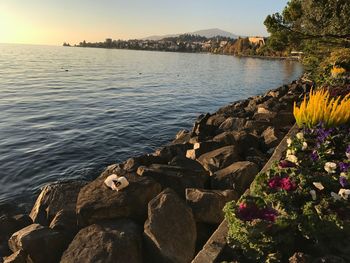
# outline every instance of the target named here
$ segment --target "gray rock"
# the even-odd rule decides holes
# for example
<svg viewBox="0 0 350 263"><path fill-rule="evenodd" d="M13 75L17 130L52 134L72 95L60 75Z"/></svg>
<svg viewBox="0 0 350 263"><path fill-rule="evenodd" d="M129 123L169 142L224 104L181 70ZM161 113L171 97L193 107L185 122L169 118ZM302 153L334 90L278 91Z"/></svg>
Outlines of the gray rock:
<svg viewBox="0 0 350 263"><path fill-rule="evenodd" d="M224 214L222 210L226 203L233 200L237 200L239 197L237 193L233 190L212 190L196 189L190 188L186 190L186 202L192 209L195 220L197 223L220 224L224 218Z"/></svg>
<svg viewBox="0 0 350 263"><path fill-rule="evenodd" d="M214 135L216 130L217 130L217 127L213 125L208 125L207 122L210 116L211 116L208 112L205 116L201 115L195 123L191 133L191 137L199 136L198 137L200 141L206 140L213 136Z"/></svg>
<svg viewBox="0 0 350 263"><path fill-rule="evenodd" d="M12 234L21 229L33 223L30 217L27 215L19 214L21 215L10 216L4 215L0 217L0 255L5 256L10 255L11 251L8 246L8 240L11 236Z"/></svg>
<svg viewBox="0 0 350 263"><path fill-rule="evenodd" d="M219 129L223 131L229 131L240 130L244 129L245 125L247 121L245 118L229 117L219 126Z"/></svg>
<svg viewBox="0 0 350 263"><path fill-rule="evenodd" d="M282 111L278 112L277 117L272 120L272 123L274 127L281 128L285 127L289 128L294 125L295 121L295 118L292 110L288 111Z"/></svg>
<svg viewBox="0 0 350 263"><path fill-rule="evenodd" d="M235 141L241 152L239 152L245 156L246 156L247 151L250 147L251 148L259 149L261 144L259 138L253 134L249 133L245 131L240 131L238 132L233 132L234 137Z"/></svg>
<svg viewBox="0 0 350 263"><path fill-rule="evenodd" d="M174 157L169 163L169 165L173 166L177 166L182 168L188 170L199 172L205 172L206 174L206 171L200 163L195 160L190 159L185 157Z"/></svg>
<svg viewBox="0 0 350 263"><path fill-rule="evenodd" d="M60 263L113 263L115 262L142 263L142 229L130 220L117 220L98 224L94 224L80 230L63 254Z"/></svg>
<svg viewBox="0 0 350 263"><path fill-rule="evenodd" d="M233 145L229 146L226 146L207 153L202 155L198 158L198 160L206 170L212 173L219 170L224 168L237 161L240 159L239 154L239 150L237 146Z"/></svg>
<svg viewBox="0 0 350 263"><path fill-rule="evenodd" d="M147 212L147 203L161 191L161 186L151 178L147 177L140 177L133 174L127 174L125 176L129 182L129 186L120 191L113 191L104 184L104 181L109 174L104 174L104 177L100 177L82 188L78 196L76 208L79 226L84 226L105 220L123 218L133 218L142 221L146 218Z"/></svg>
<svg viewBox="0 0 350 263"><path fill-rule="evenodd" d="M280 140L282 137L281 133L277 131L277 129L272 127L268 127L262 134L262 136L264 139L264 143L267 149L274 147L275 147L279 144Z"/></svg>
<svg viewBox="0 0 350 263"><path fill-rule="evenodd" d="M213 141L220 143L222 145L232 145L236 144L235 134L236 133L231 131L228 131L221 133L217 135L213 138Z"/></svg>
<svg viewBox="0 0 350 263"><path fill-rule="evenodd" d="M206 124L212 126L218 127L228 118L225 115L221 114L215 114L211 116L210 116L207 121Z"/></svg>
<svg viewBox="0 0 350 263"><path fill-rule="evenodd" d="M136 172L137 168L140 166L147 166L154 163L163 164L167 163L167 161L159 156L157 156L149 154L146 154L141 156L130 158L126 161L123 167L124 170L128 172Z"/></svg>
<svg viewBox="0 0 350 263"><path fill-rule="evenodd" d="M27 254L22 250L18 250L9 256L4 258L4 263L27 263Z"/></svg>
<svg viewBox="0 0 350 263"><path fill-rule="evenodd" d="M144 231L146 250L147 255L146 262L165 262L188 263L193 259L195 251L196 239L196 226L192 212L182 199L178 197L176 193L170 189L166 189L151 201L148 208L148 218L144 227Z"/></svg>
<svg viewBox="0 0 350 263"><path fill-rule="evenodd" d="M87 182L83 181L70 181L66 182L63 182L46 185L42 190L33 207L30 216L34 223L38 223L42 225L49 225L56 213L63 209L73 211L75 211L76 207L76 202L78 194L80 190Z"/></svg>
<svg viewBox="0 0 350 263"><path fill-rule="evenodd" d="M175 144L169 145L157 150L154 155L158 156L163 159L167 162L170 162L173 158L177 156L184 157L186 156L186 153L188 149L192 148L192 144L188 143L184 144Z"/></svg>
<svg viewBox="0 0 350 263"><path fill-rule="evenodd" d="M33 262L38 263L57 262L61 255L66 244L66 242L60 233L51 229L47 227L42 226L38 224L33 224L14 233L9 240L9 246L12 251L15 252L19 250L23 250L29 257Z"/></svg>
<svg viewBox="0 0 350 263"><path fill-rule="evenodd" d="M257 135L260 135L270 124L270 122L265 120L249 120L246 122L245 129L250 132L248 133L253 133Z"/></svg>
<svg viewBox="0 0 350 263"><path fill-rule="evenodd" d="M173 140L171 144L183 144L188 143L191 138L191 135L189 131L187 130L180 130L176 135L174 140Z"/></svg>
<svg viewBox="0 0 350 263"><path fill-rule="evenodd" d="M76 213L72 211L68 210L60 210L56 215L51 222L49 227L52 229L61 233L65 236L66 239L71 240L74 236L78 230Z"/></svg>
<svg viewBox="0 0 350 263"><path fill-rule="evenodd" d="M224 146L219 143L214 141L204 141L206 142L202 142L196 143L194 144L193 149L188 150L186 154L186 157L194 160L196 159L203 154L214 150Z"/></svg>
<svg viewBox="0 0 350 263"><path fill-rule="evenodd" d="M202 170L188 170L188 169L176 166L166 165L153 164L148 167L140 167L137 172L137 174L143 177L151 177L155 180L161 184L163 189L167 188L171 188L177 192L180 196L185 197L185 188L203 188L206 184L209 179L209 176L207 172Z"/></svg>
<svg viewBox="0 0 350 263"><path fill-rule="evenodd" d="M211 179L211 185L213 189L223 189L221 190L230 189L234 189L238 194L242 194L250 185L259 171L259 167L254 163L247 161L243 161L241 162L237 162L225 168L214 173Z"/></svg>

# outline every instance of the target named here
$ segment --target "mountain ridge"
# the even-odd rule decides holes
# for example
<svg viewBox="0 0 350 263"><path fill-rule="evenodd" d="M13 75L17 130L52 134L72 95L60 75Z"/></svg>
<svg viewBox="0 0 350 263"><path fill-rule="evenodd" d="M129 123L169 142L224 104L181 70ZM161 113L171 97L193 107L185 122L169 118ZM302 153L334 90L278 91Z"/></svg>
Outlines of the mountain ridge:
<svg viewBox="0 0 350 263"><path fill-rule="evenodd" d="M235 39L239 37L239 36L230 32L222 30L218 28L211 28L209 29L199 30L192 32L182 33L184 34L188 34L204 36L204 37L211 38L217 36L228 37L233 38ZM179 34L181 33L177 34L173 34L159 35L147 36L149 37L142 38L142 40L160 40L164 38L171 37L176 37L182 34Z"/></svg>

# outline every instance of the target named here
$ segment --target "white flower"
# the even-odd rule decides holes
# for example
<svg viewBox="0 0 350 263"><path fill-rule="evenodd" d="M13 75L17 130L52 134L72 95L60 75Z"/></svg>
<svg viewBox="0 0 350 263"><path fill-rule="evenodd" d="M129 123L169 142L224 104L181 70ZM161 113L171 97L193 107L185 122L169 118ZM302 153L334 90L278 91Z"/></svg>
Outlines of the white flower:
<svg viewBox="0 0 350 263"><path fill-rule="evenodd" d="M287 138L287 146L290 147L292 143L292 139L291 138Z"/></svg>
<svg viewBox="0 0 350 263"><path fill-rule="evenodd" d="M340 189L338 193L338 195L342 197L343 199L348 200L348 198L350 194L350 190L348 189Z"/></svg>
<svg viewBox="0 0 350 263"><path fill-rule="evenodd" d="M325 152L325 153L330 155L334 155L334 150L330 149Z"/></svg>
<svg viewBox="0 0 350 263"><path fill-rule="evenodd" d="M288 149L286 153L286 157L288 157L290 155L294 155L295 154L295 150L293 149Z"/></svg>
<svg viewBox="0 0 350 263"><path fill-rule="evenodd" d="M340 175L342 177L346 177L347 176L345 172L341 172Z"/></svg>
<svg viewBox="0 0 350 263"><path fill-rule="evenodd" d="M301 132L300 132L296 134L296 138L300 140L303 140L304 138L304 134Z"/></svg>
<svg viewBox="0 0 350 263"><path fill-rule="evenodd" d="M302 151L305 151L307 149L308 145L306 142L303 142L302 147Z"/></svg>
<svg viewBox="0 0 350 263"><path fill-rule="evenodd" d="M326 162L324 166L324 169L329 173L336 173L336 169L337 167L336 163L332 162Z"/></svg>
<svg viewBox="0 0 350 263"><path fill-rule="evenodd" d="M292 155L288 155L286 159L289 161L293 163L297 163L296 164L298 163L298 158L294 155L290 154Z"/></svg>
<svg viewBox="0 0 350 263"><path fill-rule="evenodd" d="M335 201L342 199L341 198L341 196L333 192L331 192L331 195Z"/></svg>
<svg viewBox="0 0 350 263"><path fill-rule="evenodd" d="M324 189L324 185L323 187L322 183L318 182L313 182L313 184L317 189L322 190Z"/></svg>
<svg viewBox="0 0 350 263"><path fill-rule="evenodd" d="M310 192L309 192L313 200L316 200L316 191L314 190L310 190Z"/></svg>

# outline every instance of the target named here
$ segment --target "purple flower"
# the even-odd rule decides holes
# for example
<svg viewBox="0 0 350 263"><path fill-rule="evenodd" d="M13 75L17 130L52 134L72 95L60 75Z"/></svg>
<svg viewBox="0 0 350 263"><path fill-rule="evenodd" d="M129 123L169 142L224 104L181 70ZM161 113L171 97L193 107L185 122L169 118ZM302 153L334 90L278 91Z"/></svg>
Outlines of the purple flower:
<svg viewBox="0 0 350 263"><path fill-rule="evenodd" d="M334 130L333 128L327 129L321 127L316 129L317 139L318 142L323 143L331 134Z"/></svg>
<svg viewBox="0 0 350 263"><path fill-rule="evenodd" d="M339 179L339 183L340 183L342 187L347 187L349 184L347 178L344 176L340 176Z"/></svg>
<svg viewBox="0 0 350 263"><path fill-rule="evenodd" d="M319 160L319 156L317 151L315 150L314 149L310 155L311 160L314 162L318 161Z"/></svg>
<svg viewBox="0 0 350 263"><path fill-rule="evenodd" d="M281 160L279 163L279 167L282 168L289 168L296 167L296 164L287 160Z"/></svg>
<svg viewBox="0 0 350 263"><path fill-rule="evenodd" d="M348 171L350 167L350 163L340 162L338 164L341 172L346 172Z"/></svg>

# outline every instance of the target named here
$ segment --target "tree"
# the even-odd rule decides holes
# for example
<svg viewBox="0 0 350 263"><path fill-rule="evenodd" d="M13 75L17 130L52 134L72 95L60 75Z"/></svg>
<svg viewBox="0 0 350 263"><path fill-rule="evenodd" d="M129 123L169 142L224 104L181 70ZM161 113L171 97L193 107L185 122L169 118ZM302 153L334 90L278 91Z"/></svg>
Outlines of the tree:
<svg viewBox="0 0 350 263"><path fill-rule="evenodd" d="M267 16L267 17L264 23L272 37L275 37L281 39L287 44L301 44L302 41L315 39L321 42L331 42L338 45L346 46L350 45L350 0L290 0L281 14L277 13Z"/></svg>

